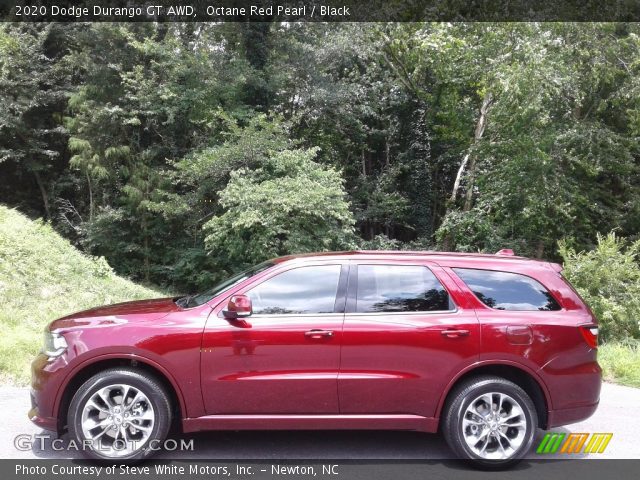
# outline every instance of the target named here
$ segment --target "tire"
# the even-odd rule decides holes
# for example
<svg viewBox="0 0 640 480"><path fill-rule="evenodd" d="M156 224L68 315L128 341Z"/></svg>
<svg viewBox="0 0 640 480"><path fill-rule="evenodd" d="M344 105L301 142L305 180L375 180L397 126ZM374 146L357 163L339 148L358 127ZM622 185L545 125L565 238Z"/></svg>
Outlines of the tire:
<svg viewBox="0 0 640 480"><path fill-rule="evenodd" d="M459 458L470 461L474 467L489 469L500 469L507 468L519 462L530 449L535 436L538 421L536 409L531 399L525 391L517 385L503 378L494 376L483 376L469 379L455 388L446 407L442 428L447 443ZM493 409L487 409L490 400ZM496 408L501 406L497 413Z"/></svg>
<svg viewBox="0 0 640 480"><path fill-rule="evenodd" d="M71 402L68 413L68 427L70 436L87 457L100 460L127 462L139 461L150 456L161 446L167 435L171 424L171 404L164 388L155 378L140 370L121 368L112 368L99 373L87 380L76 392ZM83 447L87 441L88 448Z"/></svg>

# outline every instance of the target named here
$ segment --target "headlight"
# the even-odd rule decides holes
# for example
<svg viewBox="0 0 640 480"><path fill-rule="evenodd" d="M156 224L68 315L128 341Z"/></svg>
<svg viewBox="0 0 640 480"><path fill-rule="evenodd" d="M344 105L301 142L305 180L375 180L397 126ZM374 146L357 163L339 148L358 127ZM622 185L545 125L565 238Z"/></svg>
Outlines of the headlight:
<svg viewBox="0 0 640 480"><path fill-rule="evenodd" d="M55 332L45 331L44 334L44 342L43 353L49 357L54 358L60 356L68 347L66 342L64 338L61 334Z"/></svg>

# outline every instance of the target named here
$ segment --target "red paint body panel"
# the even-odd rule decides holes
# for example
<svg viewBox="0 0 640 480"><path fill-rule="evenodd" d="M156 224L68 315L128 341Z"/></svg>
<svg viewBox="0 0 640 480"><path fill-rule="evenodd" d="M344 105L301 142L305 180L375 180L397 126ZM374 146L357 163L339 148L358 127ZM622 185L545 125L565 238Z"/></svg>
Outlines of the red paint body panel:
<svg viewBox="0 0 640 480"><path fill-rule="evenodd" d="M185 431L216 429L406 429L435 432L448 392L462 376L488 365L503 365L519 369L538 384L545 400L549 428L589 417L598 406L601 377L595 350L587 345L578 328L598 324L589 309L560 274L558 266L514 256L404 252L332 252L277 258L273 266L238 284L199 307L182 309L171 298L130 302L78 312L53 322L49 329L63 334L69 346L64 354L52 360L41 354L32 363L32 408L28 414L33 422L45 429L61 429L66 413L61 411L63 395L73 379L91 365L116 359L135 360L156 370L171 385L178 400ZM221 313L231 295L244 293L269 278L296 266L342 264L344 276L354 264L424 265L431 270L447 290L454 305L451 311L419 313L355 313L351 311L317 315L254 315L238 320L225 319ZM557 311L502 311L485 306L453 271L458 267L512 272L530 276L544 285L562 308ZM309 335L310 330L321 330L331 335Z"/></svg>
<svg viewBox="0 0 640 480"><path fill-rule="evenodd" d="M203 339L202 362L202 389L206 414L277 414L281 413L302 414L338 414L337 381L340 358L342 315L337 314L329 317L303 316L296 318L284 318L280 316L251 317L245 326L240 326L214 315L210 317ZM312 329L332 330L334 334L331 338L315 339L305 337L304 333Z"/></svg>
<svg viewBox="0 0 640 480"><path fill-rule="evenodd" d="M57 418L62 395L70 380L84 368L96 362L112 359L123 358L144 363L160 371L174 387L178 398L181 402L181 410L188 416L199 416L204 414L200 384L199 362L202 333L210 307L182 311L170 298L119 304L74 314L52 322L48 329L62 332L69 346L66 354L51 361L41 353L33 362L31 391L37 405L38 417Z"/></svg>

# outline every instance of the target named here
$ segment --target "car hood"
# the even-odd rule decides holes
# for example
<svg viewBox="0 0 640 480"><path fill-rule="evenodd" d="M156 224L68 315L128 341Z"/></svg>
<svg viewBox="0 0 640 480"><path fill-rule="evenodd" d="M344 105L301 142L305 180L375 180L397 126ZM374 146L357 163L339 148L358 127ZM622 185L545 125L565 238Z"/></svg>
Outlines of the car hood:
<svg viewBox="0 0 640 480"><path fill-rule="evenodd" d="M167 298L133 301L97 307L71 314L61 318L52 322L49 328L51 330L77 327L94 326L127 323L131 321L139 322L144 321L156 320L181 309L175 302L175 298Z"/></svg>

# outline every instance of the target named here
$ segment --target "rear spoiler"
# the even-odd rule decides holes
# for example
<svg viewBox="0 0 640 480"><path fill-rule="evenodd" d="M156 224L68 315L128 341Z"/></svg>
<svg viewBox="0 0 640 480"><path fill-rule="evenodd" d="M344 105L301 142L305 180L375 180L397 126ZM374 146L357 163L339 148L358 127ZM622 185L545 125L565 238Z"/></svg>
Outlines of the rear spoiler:
<svg viewBox="0 0 640 480"><path fill-rule="evenodd" d="M563 267L562 265L557 263L553 263L549 262L548 264L550 268L554 270L556 273L560 273L563 271Z"/></svg>

